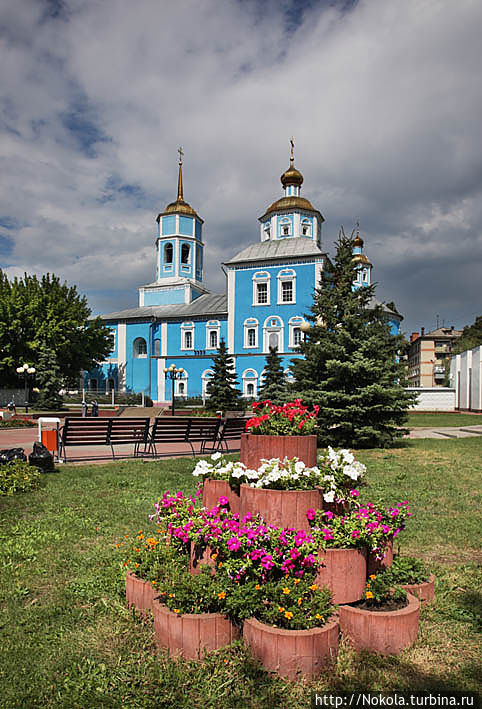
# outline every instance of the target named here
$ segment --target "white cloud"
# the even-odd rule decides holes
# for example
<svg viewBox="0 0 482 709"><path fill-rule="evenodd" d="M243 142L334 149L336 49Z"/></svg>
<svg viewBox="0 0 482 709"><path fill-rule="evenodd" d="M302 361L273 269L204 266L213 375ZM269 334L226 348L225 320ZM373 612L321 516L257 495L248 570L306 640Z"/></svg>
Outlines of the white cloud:
<svg viewBox="0 0 482 709"><path fill-rule="evenodd" d="M155 216L176 194L176 148L182 143L185 151L185 196L205 220L207 284L222 292L225 280L218 263L259 238L257 218L280 193L279 175L288 165L288 137L296 135L296 164L305 176L304 193L325 214L325 246L331 251L341 222L349 230L358 216L381 296L396 301L409 330L424 324L435 308L447 321L462 326L480 312L481 158L479 121L482 105L478 27L482 19L482 6L466 0L455 3L377 0L359 2L348 12L319 3L306 10L296 30L287 32L285 11L289 4L206 0L166 4L151 0L97 2L93 0L69 0L58 18L48 17L34 0L21 0L0 11L0 181L0 216L14 218L20 227L7 233L16 243L2 262L14 270L53 271L88 293L93 309L115 309L136 303L136 286L154 280Z"/></svg>

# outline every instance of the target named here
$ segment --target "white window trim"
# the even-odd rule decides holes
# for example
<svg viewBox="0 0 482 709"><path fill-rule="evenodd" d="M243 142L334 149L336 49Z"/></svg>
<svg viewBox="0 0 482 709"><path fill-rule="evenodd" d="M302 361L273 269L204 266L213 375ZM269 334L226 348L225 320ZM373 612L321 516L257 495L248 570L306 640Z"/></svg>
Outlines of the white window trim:
<svg viewBox="0 0 482 709"><path fill-rule="evenodd" d="M188 394L188 375L186 371L184 371L183 376L181 379L176 379L174 380L175 388L175 396L187 398ZM179 387L180 383L184 383L184 392L180 394Z"/></svg>
<svg viewBox="0 0 482 709"><path fill-rule="evenodd" d="M313 229L313 225L311 221L306 218L301 219L300 228L300 235L303 236L308 237L312 237ZM303 234L303 227L307 227L308 230L306 234Z"/></svg>
<svg viewBox="0 0 482 709"><path fill-rule="evenodd" d="M296 304L296 271L293 269L282 269L278 274L277 279L278 286L277 288L278 294L277 305L291 305ZM282 283L292 281L292 301L282 301Z"/></svg>
<svg viewBox="0 0 482 709"><path fill-rule="evenodd" d="M212 369L208 369L203 372L201 376L202 386L202 398L204 399L209 398L209 394L207 390L207 386L210 381L211 383L214 373Z"/></svg>
<svg viewBox="0 0 482 709"><path fill-rule="evenodd" d="M134 359L142 359L147 358L147 343L145 339L145 338L139 336L135 338L132 344L133 356ZM137 352L136 342L140 340L143 340L146 346L146 353L141 354Z"/></svg>
<svg viewBox="0 0 482 709"><path fill-rule="evenodd" d="M258 320L253 318L249 318L244 321L244 349L258 349L259 335L258 331L259 325ZM253 329L255 330L255 345L249 345L248 334L248 330Z"/></svg>
<svg viewBox="0 0 482 709"><path fill-rule="evenodd" d="M299 327L305 320L300 316L295 316L289 319L289 347L293 349L298 349L298 345L295 344L294 339L294 329ZM303 333L301 333L301 337L303 338Z"/></svg>
<svg viewBox="0 0 482 709"><path fill-rule="evenodd" d="M269 353L269 335L274 332L278 332L279 334L278 343L279 341L278 353L284 352L284 324L282 320L279 316L274 316L272 315L267 318L264 323L263 328L263 353ZM275 326L271 325L271 320L277 320L280 324Z"/></svg>
<svg viewBox="0 0 482 709"><path fill-rule="evenodd" d="M254 272L252 279L253 283L253 287L252 306L270 306L270 283L271 275L266 271L260 271L255 273ZM267 283L267 301L264 303L258 303L257 298L257 283Z"/></svg>
<svg viewBox="0 0 482 709"><path fill-rule="evenodd" d="M249 368L244 371L242 375L243 389L243 397L248 398L256 398L258 390L258 374L254 369ZM247 393L247 388L248 384L254 384L254 392L252 396Z"/></svg>
<svg viewBox="0 0 482 709"><path fill-rule="evenodd" d="M286 217L284 217L279 219L278 237L285 238L289 236L292 236L292 220ZM283 229L288 226L288 233L286 234L283 233Z"/></svg>
<svg viewBox="0 0 482 709"><path fill-rule="evenodd" d="M181 344L180 349L183 350L191 351L195 349L195 330L193 322L183 322L181 325ZM185 346L185 335L187 332L191 332L192 338L192 344L189 348Z"/></svg>
<svg viewBox="0 0 482 709"><path fill-rule="evenodd" d="M217 320L211 320L206 323L206 344L205 349L217 349L219 347L220 339L220 322ZM217 336L217 346L214 348L210 346L210 340L211 332L216 332Z"/></svg>

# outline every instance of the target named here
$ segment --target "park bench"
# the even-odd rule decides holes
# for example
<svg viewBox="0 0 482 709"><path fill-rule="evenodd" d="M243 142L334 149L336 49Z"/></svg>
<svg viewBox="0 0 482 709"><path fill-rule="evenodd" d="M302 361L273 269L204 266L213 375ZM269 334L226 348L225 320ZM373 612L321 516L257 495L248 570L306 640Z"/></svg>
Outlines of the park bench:
<svg viewBox="0 0 482 709"><path fill-rule="evenodd" d="M148 442L148 453L152 453L157 456L157 444L187 443L191 446L193 457L195 454L193 443L199 443L199 453L204 454L209 444L213 450L217 441L219 428L221 423L220 419L213 417L195 417L191 418L183 417L156 417L152 427Z"/></svg>
<svg viewBox="0 0 482 709"><path fill-rule="evenodd" d="M74 418L66 417L64 424L60 430L59 447L59 457L66 461L66 446L110 446L113 459L115 459L114 445L134 444L134 456L138 455L141 445L146 446L148 439L150 418L98 418L94 417L80 418Z"/></svg>
<svg viewBox="0 0 482 709"><path fill-rule="evenodd" d="M217 450L224 448L228 452L231 450L239 450L239 448L229 449L229 441L237 441L241 439L241 434L246 432L246 424L247 418L243 417L236 417L234 418L226 418L223 422L219 430L215 448Z"/></svg>

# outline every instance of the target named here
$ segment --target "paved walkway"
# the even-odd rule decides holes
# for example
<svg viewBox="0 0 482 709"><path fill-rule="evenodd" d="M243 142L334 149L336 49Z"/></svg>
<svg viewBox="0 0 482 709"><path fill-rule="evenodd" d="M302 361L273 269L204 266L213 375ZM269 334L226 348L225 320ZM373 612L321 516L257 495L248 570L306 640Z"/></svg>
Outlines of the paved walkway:
<svg viewBox="0 0 482 709"><path fill-rule="evenodd" d="M459 427L419 428L412 429L407 437L411 439L429 438L443 440L458 438L469 438L482 436L482 425ZM27 457L32 450L33 442L38 440L38 429L34 428L0 430L0 450L19 447L24 448ZM89 462L102 463L112 461L111 449L106 446L87 446L83 447L67 447L68 462L77 464ZM173 444L163 444L157 446L159 457L171 457L192 456L192 451L188 444L177 443ZM133 459L133 445L117 445L115 449L116 458L123 459ZM230 441L230 449L239 449L239 441ZM141 456L135 460L148 459L153 459L149 456Z"/></svg>

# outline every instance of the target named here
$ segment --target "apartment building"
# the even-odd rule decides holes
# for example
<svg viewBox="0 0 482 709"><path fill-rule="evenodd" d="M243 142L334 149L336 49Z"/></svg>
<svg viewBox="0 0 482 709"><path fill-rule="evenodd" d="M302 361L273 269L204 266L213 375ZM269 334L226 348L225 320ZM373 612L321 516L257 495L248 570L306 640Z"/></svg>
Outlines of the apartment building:
<svg viewBox="0 0 482 709"><path fill-rule="evenodd" d="M421 327L421 332L412 332L410 339L410 344L408 356L408 382L410 387L430 387L443 386L446 372L445 363L449 361L454 344L464 331L457 330L452 326L438 328L425 334L425 329Z"/></svg>

